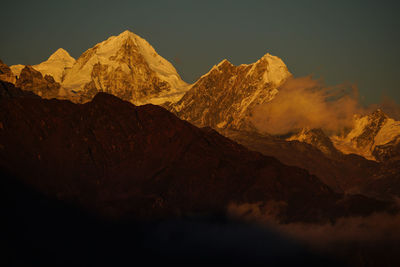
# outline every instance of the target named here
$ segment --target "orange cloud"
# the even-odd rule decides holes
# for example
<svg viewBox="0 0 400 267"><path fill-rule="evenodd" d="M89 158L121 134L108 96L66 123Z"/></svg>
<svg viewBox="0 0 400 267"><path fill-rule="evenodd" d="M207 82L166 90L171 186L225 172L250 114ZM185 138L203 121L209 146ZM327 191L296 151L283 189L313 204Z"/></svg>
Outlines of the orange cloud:
<svg viewBox="0 0 400 267"><path fill-rule="evenodd" d="M284 134L307 127L310 128L321 128L328 132L337 132L352 126L353 119L353 115L360 112L357 89L355 86L346 86L342 85L331 88L324 86L321 80L316 80L309 76L298 78L293 78L287 81L279 90L279 92L273 100L269 102L256 107L252 113L252 123L262 132L266 132L272 134Z"/></svg>

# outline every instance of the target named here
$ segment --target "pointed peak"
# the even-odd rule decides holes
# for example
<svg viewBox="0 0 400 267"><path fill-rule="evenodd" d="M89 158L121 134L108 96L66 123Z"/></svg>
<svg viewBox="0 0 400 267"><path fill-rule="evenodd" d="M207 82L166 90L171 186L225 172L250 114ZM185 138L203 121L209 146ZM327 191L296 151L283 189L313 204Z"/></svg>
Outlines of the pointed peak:
<svg viewBox="0 0 400 267"><path fill-rule="evenodd" d="M224 59L217 65L215 66L219 67L226 64L229 65L233 66L233 64L226 59Z"/></svg>
<svg viewBox="0 0 400 267"><path fill-rule="evenodd" d="M257 62L258 63L265 60L265 61L270 62L274 62L282 64L284 64L281 58L278 57L270 54L271 53L267 53L261 57Z"/></svg>
<svg viewBox="0 0 400 267"><path fill-rule="evenodd" d="M266 54L261 57L264 58L275 57L269 53L266 53Z"/></svg>
<svg viewBox="0 0 400 267"><path fill-rule="evenodd" d="M126 30L124 31L117 36L117 37L122 38L132 37L136 37L138 36L134 33L128 30Z"/></svg>
<svg viewBox="0 0 400 267"><path fill-rule="evenodd" d="M69 53L64 49L63 48L59 48L47 59L50 60L55 60L64 59L75 60L75 59L71 57Z"/></svg>

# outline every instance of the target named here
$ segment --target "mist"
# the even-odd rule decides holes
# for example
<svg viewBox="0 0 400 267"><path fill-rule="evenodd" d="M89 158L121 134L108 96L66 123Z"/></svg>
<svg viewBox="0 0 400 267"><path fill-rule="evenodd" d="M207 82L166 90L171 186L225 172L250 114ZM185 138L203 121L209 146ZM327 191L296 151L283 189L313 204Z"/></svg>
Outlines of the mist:
<svg viewBox="0 0 400 267"><path fill-rule="evenodd" d="M341 85L333 87L328 87L324 85L323 81L314 79L310 76L296 78L291 78L279 88L279 92L273 100L267 103L257 106L252 112L252 116L251 120L254 125L259 131L271 134L286 134L304 128L320 128L327 132L332 132L337 133L342 131L347 128L351 127L354 119L354 114L363 112L358 100L358 91L355 85Z"/></svg>
<svg viewBox="0 0 400 267"><path fill-rule="evenodd" d="M392 266L400 264L400 259L398 256L400 252L400 214L376 213L364 217L360 216L354 216L338 218L335 222L319 223L305 223L299 222L284 224L280 223L276 216L278 210L285 207L276 203L260 203L246 203L238 204L232 203L228 208L228 214L234 218L258 224L299 242L318 253L322 253L347 262L351 266L365 266L361 263L369 263L369 266Z"/></svg>

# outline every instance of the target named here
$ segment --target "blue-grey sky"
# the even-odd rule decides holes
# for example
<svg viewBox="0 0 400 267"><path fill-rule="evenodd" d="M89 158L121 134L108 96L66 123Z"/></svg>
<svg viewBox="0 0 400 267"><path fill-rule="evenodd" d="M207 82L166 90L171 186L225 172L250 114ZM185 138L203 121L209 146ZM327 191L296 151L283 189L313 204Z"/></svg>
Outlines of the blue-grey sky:
<svg viewBox="0 0 400 267"><path fill-rule="evenodd" d="M400 5L398 1L322 1L277 1L227 1L223 0L205 1L157 1L153 0L139 1L58 1L54 0L38 1L8 1L1 4L0 57L6 64L37 64L47 59L50 54L60 47L66 49L75 59L87 49L111 36L128 29L149 41L160 55L172 62L185 81L192 82L205 73L215 64L226 58L234 64L252 63L268 52L283 59L292 73L296 76L313 75L324 78L328 85L347 83L353 83L358 85L363 104L378 103L384 95L400 103L400 86L398 80L400 73Z"/></svg>

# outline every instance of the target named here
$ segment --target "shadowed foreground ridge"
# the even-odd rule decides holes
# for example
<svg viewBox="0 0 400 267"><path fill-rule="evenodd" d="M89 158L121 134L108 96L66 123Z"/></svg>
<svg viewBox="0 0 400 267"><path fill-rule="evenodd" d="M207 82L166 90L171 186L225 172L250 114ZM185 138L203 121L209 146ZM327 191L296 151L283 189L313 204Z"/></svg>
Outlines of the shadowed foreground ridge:
<svg viewBox="0 0 400 267"><path fill-rule="evenodd" d="M96 214L114 218L140 218L144 219L167 218L193 213L224 212L230 203L267 203L272 201L278 205L274 215L282 222L299 221L325 221L348 215L366 215L376 211L389 210L388 204L359 196L345 197L334 192L317 178L299 168L286 166L275 159L250 151L209 128L199 129L182 120L160 107L152 105L136 106L111 95L100 93L90 102L85 104L74 104L68 101L50 100L28 97L3 97L0 101L1 142L0 159L1 168L46 195L77 205Z"/></svg>

